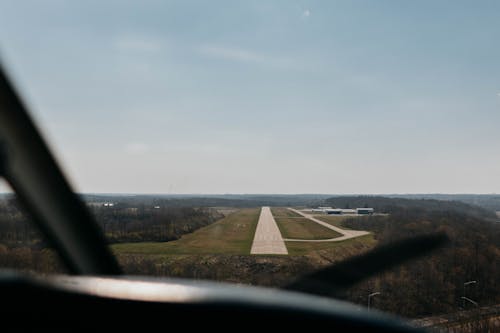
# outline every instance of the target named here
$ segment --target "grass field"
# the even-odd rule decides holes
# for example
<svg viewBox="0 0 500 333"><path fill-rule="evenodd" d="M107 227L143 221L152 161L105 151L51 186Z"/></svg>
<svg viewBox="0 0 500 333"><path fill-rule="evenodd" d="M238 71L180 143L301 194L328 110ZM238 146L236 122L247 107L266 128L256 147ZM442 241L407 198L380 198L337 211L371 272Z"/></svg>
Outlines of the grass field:
<svg viewBox="0 0 500 333"><path fill-rule="evenodd" d="M311 239L315 240L320 239L327 239L334 238L342 236L341 234L333 230L329 229L314 222L305 218L294 218L275 218L282 235L284 238L301 239Z"/></svg>
<svg viewBox="0 0 500 333"><path fill-rule="evenodd" d="M339 242L286 242L287 250L288 248L289 255L306 255L313 252L320 252L324 251L331 252L342 252L342 257L346 257L357 253L360 249L369 248L376 245L376 241L371 233L368 235L359 237Z"/></svg>
<svg viewBox="0 0 500 333"><path fill-rule="evenodd" d="M344 229L350 229L342 224L347 219L354 218L351 216L342 216L324 215L314 215L315 218L319 220L327 223L334 226Z"/></svg>
<svg viewBox="0 0 500 333"><path fill-rule="evenodd" d="M286 285L301 275L368 250L376 244L372 234L340 242L285 242L290 256L270 255L249 255L261 208L251 208L238 210L217 222L186 235L176 241L160 243L149 242L114 244L112 248L125 274L179 277L245 283L256 285L277 286ZM307 238L311 239L332 238L340 235L313 222L297 216L292 212L283 208L272 211L278 215L277 221L285 237Z"/></svg>
<svg viewBox="0 0 500 333"><path fill-rule="evenodd" d="M277 218L292 217L302 217L302 216L286 208L282 207L273 207L272 206L271 211L275 219Z"/></svg>
<svg viewBox="0 0 500 333"><path fill-rule="evenodd" d="M176 241L160 243L151 242L131 243L125 243L112 245L112 250L118 254L160 254L164 255L179 254L249 254L260 212L260 208L241 209L229 215L221 220L187 235Z"/></svg>
<svg viewBox="0 0 500 333"><path fill-rule="evenodd" d="M260 213L260 208L240 209L217 222L186 235L177 241L165 242L146 242L114 244L111 249L118 255L131 255L158 260L162 262L166 260L178 262L189 261L192 255L246 255L250 256L250 251L256 227ZM272 211L277 215L276 220L284 238L309 239L325 239L339 237L338 233L299 216L285 208L273 208ZM313 254L319 252L333 253L335 256L346 253L355 253L357 249L369 247L376 243L371 234L359 238L338 242L285 242L291 256ZM340 223L346 217L332 216L320 216L321 220L343 227Z"/></svg>

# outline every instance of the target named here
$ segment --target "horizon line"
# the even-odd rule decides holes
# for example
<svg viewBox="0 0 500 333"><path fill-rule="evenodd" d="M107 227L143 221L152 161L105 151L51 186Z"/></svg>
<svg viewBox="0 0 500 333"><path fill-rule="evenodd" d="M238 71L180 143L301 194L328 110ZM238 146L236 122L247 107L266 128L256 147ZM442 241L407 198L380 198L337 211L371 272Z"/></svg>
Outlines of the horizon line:
<svg viewBox="0 0 500 333"><path fill-rule="evenodd" d="M169 193L147 192L74 192L75 194L82 195L98 195L109 196L113 195L134 196L146 195L151 196L155 195L162 196L258 196L256 195L265 196L297 196L302 195L306 196L310 195L331 196L387 196L410 195L500 195L499 193L458 192L453 193L449 192L411 192L399 193L395 192L389 193L364 193L360 192L356 193L285 193ZM15 194L14 190L9 192L0 192L0 195L11 194Z"/></svg>

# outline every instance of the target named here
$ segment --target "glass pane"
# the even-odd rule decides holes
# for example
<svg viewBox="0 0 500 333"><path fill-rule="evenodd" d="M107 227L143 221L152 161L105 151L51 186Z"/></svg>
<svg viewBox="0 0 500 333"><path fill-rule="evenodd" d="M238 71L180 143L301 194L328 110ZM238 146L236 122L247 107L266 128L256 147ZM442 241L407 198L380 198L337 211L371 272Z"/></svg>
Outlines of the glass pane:
<svg viewBox="0 0 500 333"><path fill-rule="evenodd" d="M68 175L100 226L124 270L130 274L215 280L280 288L306 275L403 238L440 232L449 236L449 244L422 259L410 261L344 290L337 296L365 307L376 308L410 318L432 318L439 315L468 316L467 323L480 311L491 311L500 301L500 172L500 63L500 2L413 1L315 1L295 3L288 1L230 1L104 2L99 1L34 3L0 2L0 36L3 57ZM43 244L8 196L2 196L3 226L9 228L1 251L40 251Z"/></svg>

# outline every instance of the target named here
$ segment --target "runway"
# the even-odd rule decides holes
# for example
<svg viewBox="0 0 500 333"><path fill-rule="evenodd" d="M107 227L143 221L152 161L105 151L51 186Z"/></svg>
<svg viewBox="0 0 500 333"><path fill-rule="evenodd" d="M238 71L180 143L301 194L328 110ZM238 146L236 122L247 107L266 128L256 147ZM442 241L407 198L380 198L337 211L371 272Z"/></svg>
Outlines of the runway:
<svg viewBox="0 0 500 333"><path fill-rule="evenodd" d="M287 255L288 252L281 234L269 207L262 207L253 242L251 249L251 254L272 254Z"/></svg>

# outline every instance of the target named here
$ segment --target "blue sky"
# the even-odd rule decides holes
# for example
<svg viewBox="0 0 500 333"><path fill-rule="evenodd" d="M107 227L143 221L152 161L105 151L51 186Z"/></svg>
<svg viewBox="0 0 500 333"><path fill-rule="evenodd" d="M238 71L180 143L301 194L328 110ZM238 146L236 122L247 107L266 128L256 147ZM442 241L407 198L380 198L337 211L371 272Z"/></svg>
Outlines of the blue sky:
<svg viewBox="0 0 500 333"><path fill-rule="evenodd" d="M500 2L496 1L104 1L5 1L0 2L0 54L76 189L83 192L170 193L500 193Z"/></svg>

